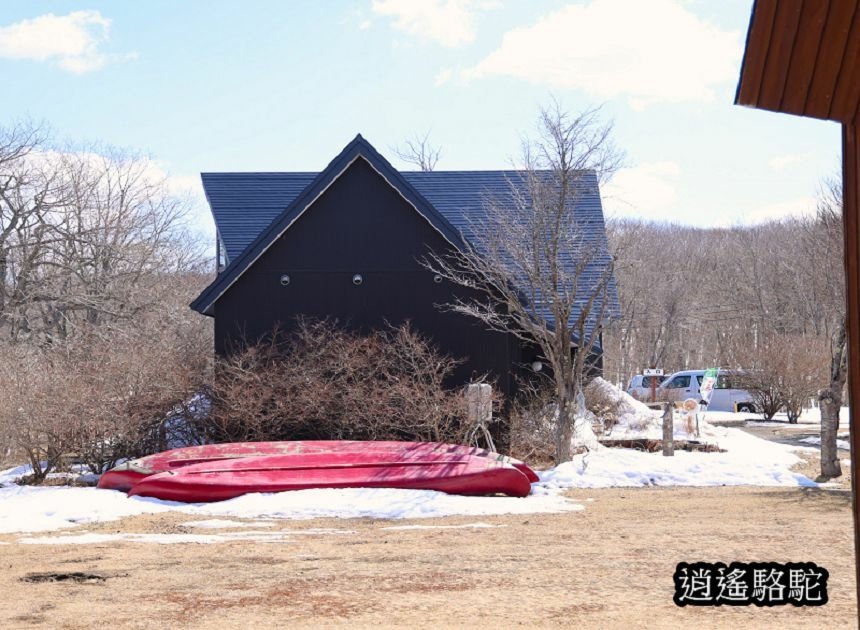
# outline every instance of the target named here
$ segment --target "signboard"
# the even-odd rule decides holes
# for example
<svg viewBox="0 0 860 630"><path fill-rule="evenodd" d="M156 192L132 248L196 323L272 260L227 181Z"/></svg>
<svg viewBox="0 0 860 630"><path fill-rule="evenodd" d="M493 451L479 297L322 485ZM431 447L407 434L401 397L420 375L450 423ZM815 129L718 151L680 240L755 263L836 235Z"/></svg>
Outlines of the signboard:
<svg viewBox="0 0 860 630"><path fill-rule="evenodd" d="M718 373L718 368L710 368L705 370L703 378L699 388L701 399L704 403L706 407L709 403L711 398L717 381Z"/></svg>
<svg viewBox="0 0 860 630"><path fill-rule="evenodd" d="M663 369L658 369L660 368L655 369L651 368L653 369L647 369L643 370L643 375L648 376L662 376L663 374Z"/></svg>

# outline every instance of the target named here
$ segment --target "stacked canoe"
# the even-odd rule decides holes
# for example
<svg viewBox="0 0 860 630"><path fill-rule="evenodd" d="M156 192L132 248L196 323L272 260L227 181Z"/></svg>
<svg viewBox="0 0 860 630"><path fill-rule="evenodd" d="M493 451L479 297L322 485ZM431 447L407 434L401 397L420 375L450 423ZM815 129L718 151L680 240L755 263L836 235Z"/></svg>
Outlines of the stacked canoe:
<svg viewBox="0 0 860 630"><path fill-rule="evenodd" d="M207 502L224 500L250 493L273 492L318 488L393 488L434 490L453 494L476 495L502 494L519 497L527 496L538 475L524 462L476 447L427 442L359 441L293 441L287 442L233 443L180 448L126 462L104 474L98 483L99 488L127 491L130 496L144 496L184 502Z"/></svg>

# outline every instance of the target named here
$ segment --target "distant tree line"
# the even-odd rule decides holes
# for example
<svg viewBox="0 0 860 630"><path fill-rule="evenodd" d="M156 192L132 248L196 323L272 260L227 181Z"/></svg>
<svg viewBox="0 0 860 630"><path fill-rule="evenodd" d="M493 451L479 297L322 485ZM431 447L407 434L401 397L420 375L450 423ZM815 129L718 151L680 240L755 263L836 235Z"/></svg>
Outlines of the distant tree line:
<svg viewBox="0 0 860 630"><path fill-rule="evenodd" d="M611 245L617 253L616 272L622 313L620 318L610 324L605 331L605 378L625 385L630 376L647 368L663 368L665 372L716 366L749 370L758 405L768 417L783 408L794 422L804 405L817 398L832 427L833 445L846 374L844 272L840 182L824 183L816 205L807 216L786 218L757 225L706 229L625 219L609 221L607 227ZM838 474L837 468L830 467L830 475Z"/></svg>

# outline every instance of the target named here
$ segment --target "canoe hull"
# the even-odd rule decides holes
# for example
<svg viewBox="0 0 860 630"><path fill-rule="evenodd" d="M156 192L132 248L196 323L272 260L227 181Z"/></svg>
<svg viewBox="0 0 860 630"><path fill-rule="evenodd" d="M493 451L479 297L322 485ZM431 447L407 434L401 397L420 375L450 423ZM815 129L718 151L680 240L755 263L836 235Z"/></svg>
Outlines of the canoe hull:
<svg viewBox="0 0 860 630"><path fill-rule="evenodd" d="M539 480L535 472L524 462L482 449L468 446L425 442L367 441L282 441L278 442L250 442L217 444L180 448L140 458L118 466L102 475L98 483L99 488L126 491L148 476L202 463L253 457L287 455L298 457L313 454L374 454L379 462L393 458L413 460L455 455L481 457L511 464L521 472L533 483Z"/></svg>
<svg viewBox="0 0 860 630"><path fill-rule="evenodd" d="M291 456L272 456L196 464L149 476L137 483L129 492L129 496L144 496L183 502L209 502L225 500L251 493L267 493L320 488L388 488L432 490L453 494L472 495L505 494L522 498L530 493L531 484L524 474L509 464L473 456L431 460L356 462L345 455L340 459L323 454L316 456L308 456L299 464Z"/></svg>

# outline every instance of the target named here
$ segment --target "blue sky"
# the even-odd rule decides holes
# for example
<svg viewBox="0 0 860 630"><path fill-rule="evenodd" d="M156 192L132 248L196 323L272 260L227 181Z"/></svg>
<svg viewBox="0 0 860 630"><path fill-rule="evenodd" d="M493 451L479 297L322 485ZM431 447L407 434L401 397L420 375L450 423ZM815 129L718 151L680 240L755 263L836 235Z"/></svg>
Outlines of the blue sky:
<svg viewBox="0 0 860 630"><path fill-rule="evenodd" d="M443 149L439 169L488 169L509 167L518 154L521 137L533 129L539 107L553 95L571 112L599 102L615 124L616 142L627 152L627 165L604 189L606 213L705 225L760 221L810 209L819 180L837 172L840 146L838 125L740 108L732 104L752 0L518 0L375 0L296 2L270 0L4 1L0 13L0 64L5 94L0 100L0 125L25 117L48 122L62 138L80 142L103 142L149 153L170 176L175 188L199 191L199 171L320 170L359 131L399 168L391 149L412 135L430 132L431 141ZM202 202L198 218L203 229L212 230Z"/></svg>

